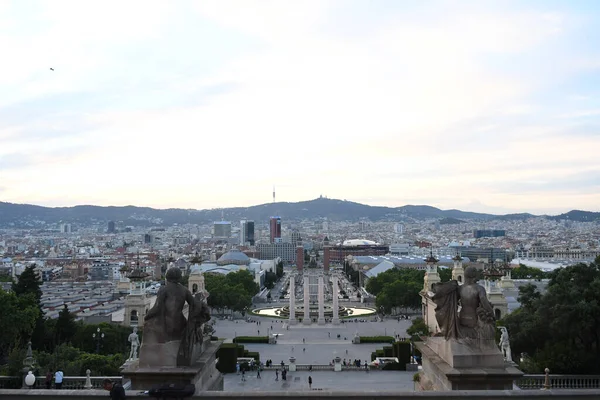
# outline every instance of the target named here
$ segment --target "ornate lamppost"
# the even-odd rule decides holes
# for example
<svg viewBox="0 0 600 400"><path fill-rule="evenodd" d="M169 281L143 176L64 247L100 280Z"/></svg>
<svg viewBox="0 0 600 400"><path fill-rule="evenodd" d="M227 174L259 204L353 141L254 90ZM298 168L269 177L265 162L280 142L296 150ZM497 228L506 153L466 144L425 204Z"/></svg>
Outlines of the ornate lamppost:
<svg viewBox="0 0 600 400"><path fill-rule="evenodd" d="M102 333L101 330L98 326L96 333L93 333L92 337L96 342L96 353L99 354L101 345L101 341L103 340L105 335L103 331Z"/></svg>

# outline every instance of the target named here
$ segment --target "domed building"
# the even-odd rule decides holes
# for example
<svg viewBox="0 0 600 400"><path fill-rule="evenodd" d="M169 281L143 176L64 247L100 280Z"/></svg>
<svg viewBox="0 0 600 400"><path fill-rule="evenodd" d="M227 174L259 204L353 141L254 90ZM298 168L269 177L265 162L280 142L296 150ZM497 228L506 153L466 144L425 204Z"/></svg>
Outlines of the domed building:
<svg viewBox="0 0 600 400"><path fill-rule="evenodd" d="M248 266L252 260L245 254L237 249L232 249L224 254L218 259L216 263L218 266L231 265Z"/></svg>

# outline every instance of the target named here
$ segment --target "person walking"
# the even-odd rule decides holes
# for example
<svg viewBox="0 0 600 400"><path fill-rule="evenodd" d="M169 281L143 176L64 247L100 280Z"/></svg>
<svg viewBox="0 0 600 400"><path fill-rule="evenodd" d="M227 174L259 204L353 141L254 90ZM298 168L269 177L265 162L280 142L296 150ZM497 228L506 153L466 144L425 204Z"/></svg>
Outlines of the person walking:
<svg viewBox="0 0 600 400"><path fill-rule="evenodd" d="M59 368L55 373L54 377L55 381L55 388L57 389L61 389L63 381L64 374L62 370Z"/></svg>
<svg viewBox="0 0 600 400"><path fill-rule="evenodd" d="M46 389L51 389L52 382L52 378L53 376L51 370L48 370L45 379L45 385Z"/></svg>
<svg viewBox="0 0 600 400"><path fill-rule="evenodd" d="M310 390L312 390L312 377L309 375L308 379L309 389Z"/></svg>
<svg viewBox="0 0 600 400"><path fill-rule="evenodd" d="M277 368L275 372L276 372L276 379L274 380L278 381L279 379L279 371Z"/></svg>
<svg viewBox="0 0 600 400"><path fill-rule="evenodd" d="M245 368L242 368L242 376L241 378L242 382L246 381L245 374Z"/></svg>
<svg viewBox="0 0 600 400"><path fill-rule="evenodd" d="M257 379L261 379L261 368L259 364L257 367Z"/></svg>
<svg viewBox="0 0 600 400"><path fill-rule="evenodd" d="M110 392L110 396L111 400L125 400L126 398L125 391L123 387L120 383L116 382L113 382L108 378L103 381L103 385L104 389Z"/></svg>

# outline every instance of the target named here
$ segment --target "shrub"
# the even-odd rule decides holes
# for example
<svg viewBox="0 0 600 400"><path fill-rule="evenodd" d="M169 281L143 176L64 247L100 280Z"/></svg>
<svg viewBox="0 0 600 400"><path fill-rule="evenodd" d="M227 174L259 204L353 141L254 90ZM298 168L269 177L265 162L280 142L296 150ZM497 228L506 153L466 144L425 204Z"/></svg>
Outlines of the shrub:
<svg viewBox="0 0 600 400"><path fill-rule="evenodd" d="M258 362L260 361L260 356L258 352L247 352L247 357L251 357L254 358L255 361Z"/></svg>
<svg viewBox="0 0 600 400"><path fill-rule="evenodd" d="M400 363L392 362L388 362L390 363L385 363L382 369L383 370L390 370L401 371L405 371L406 367L406 366Z"/></svg>
<svg viewBox="0 0 600 400"><path fill-rule="evenodd" d="M404 366L405 364L410 363L411 351L411 346L410 342L406 341L401 341L403 342L398 342L394 343L393 348L393 357L398 358L400 364Z"/></svg>
<svg viewBox="0 0 600 400"><path fill-rule="evenodd" d="M394 348L391 346L385 346L383 347L384 357L395 357L394 354Z"/></svg>
<svg viewBox="0 0 600 400"><path fill-rule="evenodd" d="M233 343L263 343L268 344L269 342L269 337L267 336L239 336L233 339Z"/></svg>
<svg viewBox="0 0 600 400"><path fill-rule="evenodd" d="M360 342L361 344L366 343L393 343L394 341L394 337L390 336L360 336Z"/></svg>
<svg viewBox="0 0 600 400"><path fill-rule="evenodd" d="M217 367L218 370L223 373L227 373L236 372L237 355L238 349L238 345L230 343L226 343L221 345L217 353L218 360Z"/></svg>

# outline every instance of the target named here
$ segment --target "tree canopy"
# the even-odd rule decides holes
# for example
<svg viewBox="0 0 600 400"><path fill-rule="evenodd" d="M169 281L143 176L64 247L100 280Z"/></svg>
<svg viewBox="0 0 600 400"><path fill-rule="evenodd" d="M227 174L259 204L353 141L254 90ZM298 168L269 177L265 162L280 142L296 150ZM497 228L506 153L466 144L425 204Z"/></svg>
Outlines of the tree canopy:
<svg viewBox="0 0 600 400"><path fill-rule="evenodd" d="M550 272L545 272L538 268L533 267L529 267L523 264L519 264L519 266L511 270L511 275L512 279L534 279L538 280L550 278L551 274Z"/></svg>
<svg viewBox="0 0 600 400"><path fill-rule="evenodd" d="M521 307L504 318L500 323L508 328L511 338L511 347L518 360L522 353L528 353L529 359L523 367L529 373L541 373L547 366L553 373L564 374L600 374L600 309L600 257L589 265L579 264L556 270L550 273L550 280L546 293L540 294L533 284L520 288Z"/></svg>
<svg viewBox="0 0 600 400"><path fill-rule="evenodd" d="M13 292L6 292L0 288L0 304L2 308L0 315L0 363L4 360L13 349L21 347L29 340L35 327L40 315L40 311L35 298L30 292L19 296Z"/></svg>
<svg viewBox="0 0 600 400"><path fill-rule="evenodd" d="M404 308L418 308L420 304L420 300L419 293L423 286L424 272L419 270L406 268L400 269L394 268L381 273L375 277L369 279L366 288L368 292L376 296L376 305L379 310L382 306L387 314L397 307Z"/></svg>
<svg viewBox="0 0 600 400"><path fill-rule="evenodd" d="M39 305L40 305L42 294L41 285L41 281L37 274L35 270L35 265L30 265L22 272L17 281L12 284L12 291L18 296L29 294L32 294Z"/></svg>
<svg viewBox="0 0 600 400"><path fill-rule="evenodd" d="M253 275L248 271L242 270L224 275L207 273L205 276L205 286L210 295L208 299L208 305L212 307L223 311L226 309L241 312L246 308L252 306L252 298L259 290L258 284L255 283Z"/></svg>

